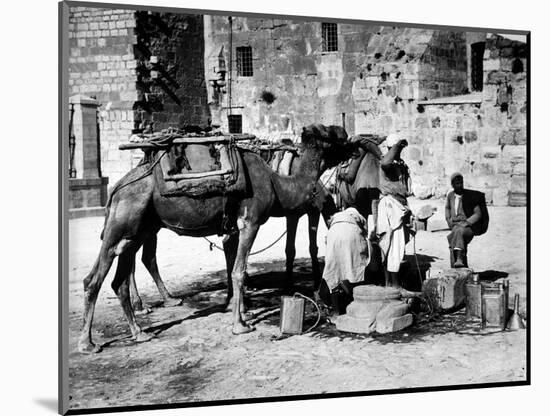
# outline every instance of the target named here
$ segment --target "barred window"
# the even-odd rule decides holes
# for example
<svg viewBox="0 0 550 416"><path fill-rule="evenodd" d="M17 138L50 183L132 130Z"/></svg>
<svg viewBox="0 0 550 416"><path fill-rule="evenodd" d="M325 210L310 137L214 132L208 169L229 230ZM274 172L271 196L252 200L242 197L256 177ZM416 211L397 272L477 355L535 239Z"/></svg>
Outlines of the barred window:
<svg viewBox="0 0 550 416"><path fill-rule="evenodd" d="M242 76L249 77L253 76L252 50L251 46L246 46L242 47L236 47L237 55L237 72L238 76Z"/></svg>
<svg viewBox="0 0 550 416"><path fill-rule="evenodd" d="M479 42L471 44L471 87L472 91L483 91L483 59L485 48L485 42Z"/></svg>
<svg viewBox="0 0 550 416"><path fill-rule="evenodd" d="M228 115L228 121L229 133L235 134L239 134L242 133L242 115Z"/></svg>
<svg viewBox="0 0 550 416"><path fill-rule="evenodd" d="M329 52L338 51L338 42L337 23L322 23L322 34L323 52Z"/></svg>

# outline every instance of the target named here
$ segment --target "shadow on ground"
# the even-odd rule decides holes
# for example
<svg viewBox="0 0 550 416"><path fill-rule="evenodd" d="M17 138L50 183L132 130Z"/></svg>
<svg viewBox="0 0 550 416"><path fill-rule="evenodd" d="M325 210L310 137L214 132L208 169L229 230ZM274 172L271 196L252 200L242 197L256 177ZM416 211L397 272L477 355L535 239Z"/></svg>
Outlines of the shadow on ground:
<svg viewBox="0 0 550 416"><path fill-rule="evenodd" d="M246 282L245 303L247 311L246 320L253 325L260 324L279 327L281 296L290 296L297 292L313 298L313 278L309 258L302 258L295 261L294 274L291 280L286 277L284 261L250 263L249 269L253 271ZM452 332L468 335L492 335L495 331L482 330L478 321L467 320L463 310L449 314L429 316L425 313L415 314L415 325L405 330L391 334L381 334L363 335L339 332L326 318L322 317L311 335L316 338L347 338L356 339L371 338L382 344L419 342L435 335ZM183 306L194 312L161 322L153 322L146 316L142 320L147 332L152 332L157 335L184 321L208 316L226 310L225 298L227 289L226 274L224 270L210 274L206 278L175 289L172 294L183 299ZM437 257L417 253L416 258L408 255L400 272L404 286L407 290L421 291L421 282L425 279L428 270ZM304 329L314 325L317 319L317 311L313 304L306 302ZM489 270L480 273L481 280L492 281L507 276L507 273ZM103 346L119 341L119 337L108 341ZM370 283L378 283L371 278ZM151 306L161 306L161 302Z"/></svg>

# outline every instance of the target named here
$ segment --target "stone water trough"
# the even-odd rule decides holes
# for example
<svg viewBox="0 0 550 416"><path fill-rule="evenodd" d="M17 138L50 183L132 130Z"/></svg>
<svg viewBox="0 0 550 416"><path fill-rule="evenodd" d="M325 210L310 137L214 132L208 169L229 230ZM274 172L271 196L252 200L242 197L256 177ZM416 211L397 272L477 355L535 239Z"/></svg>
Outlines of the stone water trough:
<svg viewBox="0 0 550 416"><path fill-rule="evenodd" d="M401 294L399 290L393 288L370 285L356 286L353 290L353 302L348 305L346 309L346 314L338 317L335 323L337 329L344 332L368 334L375 332L380 333L388 333L398 331L412 325L413 321L413 316L409 313L409 305L405 302L401 300Z"/></svg>

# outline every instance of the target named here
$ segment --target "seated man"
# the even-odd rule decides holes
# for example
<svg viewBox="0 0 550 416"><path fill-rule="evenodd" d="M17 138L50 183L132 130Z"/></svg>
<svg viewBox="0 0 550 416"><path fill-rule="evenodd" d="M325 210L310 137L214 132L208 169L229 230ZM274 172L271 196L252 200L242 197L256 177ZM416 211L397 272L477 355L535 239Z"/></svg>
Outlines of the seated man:
<svg viewBox="0 0 550 416"><path fill-rule="evenodd" d="M451 177L451 183L453 190L447 196L445 208L445 214L446 220L451 232L447 237L449 243L451 267L457 268L462 267L468 267L467 256L467 247L475 235L480 235L486 232L489 218L485 201L485 196L482 192L466 189L464 189L463 178L462 174L458 173L454 173Z"/></svg>

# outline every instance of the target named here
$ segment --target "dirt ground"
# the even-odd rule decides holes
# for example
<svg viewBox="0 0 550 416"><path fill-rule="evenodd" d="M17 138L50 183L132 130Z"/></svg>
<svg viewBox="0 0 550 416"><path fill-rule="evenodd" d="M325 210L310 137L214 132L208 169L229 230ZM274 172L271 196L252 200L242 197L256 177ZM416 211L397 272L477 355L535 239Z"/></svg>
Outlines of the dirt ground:
<svg viewBox="0 0 550 416"><path fill-rule="evenodd" d="M225 295L225 265L223 253L215 248L211 251L206 240L178 236L164 229L159 233L158 260L162 276L173 294L184 299L183 306L163 308L154 283L140 263L136 267L136 279L144 300L153 306L153 313L137 318L140 323L157 335L151 342L139 344L123 339L106 345L100 354L82 355L76 352L76 344L82 320L82 280L91 268L99 248L103 218L84 218L70 221L70 310L69 323L70 405L71 409L298 395L525 380L526 376L526 331L504 332L479 329L479 323L465 320L464 310L430 319L420 315L412 327L391 335L363 336L341 333L324 320L309 334L278 339L279 308L284 265L284 238L273 247L250 258L249 269L251 280L247 291L255 332L238 336L231 335L231 314L220 309ZM469 252L470 267L489 276L506 276L510 281L510 298L517 292L521 297L521 311L525 314L526 278L526 208L489 207L491 221L488 233L473 240ZM448 253L444 228L443 201L424 201L410 200L413 211L426 203L439 208L430 220L428 232L419 232L416 239L417 256L421 264L439 268L448 266ZM117 265L113 265L99 296L93 327L94 341L101 343L130 334L119 303L109 285ZM311 294L311 270L308 255L307 220L304 216L298 229L295 291ZM253 251L267 246L286 229L284 219L272 218L260 230ZM326 228L321 224L318 237L319 255L323 257ZM316 317L313 307L307 306L305 327L312 324ZM408 258L414 265L413 246L411 242L407 248ZM220 244L219 237L211 237L212 241Z"/></svg>

